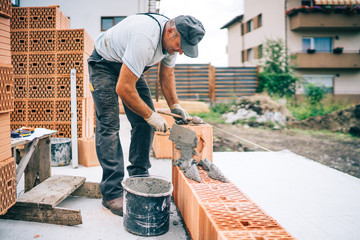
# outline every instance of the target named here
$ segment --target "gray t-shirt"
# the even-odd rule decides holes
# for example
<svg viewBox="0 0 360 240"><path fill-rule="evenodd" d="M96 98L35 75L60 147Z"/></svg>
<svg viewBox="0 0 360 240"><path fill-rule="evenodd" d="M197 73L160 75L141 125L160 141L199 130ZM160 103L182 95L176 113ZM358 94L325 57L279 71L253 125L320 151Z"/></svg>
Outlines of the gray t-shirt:
<svg viewBox="0 0 360 240"><path fill-rule="evenodd" d="M161 30L157 21L149 16L138 14L140 15L129 16L110 29L100 35L95 41L95 49L103 58L109 61L125 63L128 68L139 78L143 72L145 67L154 65L161 61L164 64L169 67L174 67L176 59L177 53L172 55L162 51L162 36L164 27L168 19L160 15L151 15L158 20L161 26Z"/></svg>

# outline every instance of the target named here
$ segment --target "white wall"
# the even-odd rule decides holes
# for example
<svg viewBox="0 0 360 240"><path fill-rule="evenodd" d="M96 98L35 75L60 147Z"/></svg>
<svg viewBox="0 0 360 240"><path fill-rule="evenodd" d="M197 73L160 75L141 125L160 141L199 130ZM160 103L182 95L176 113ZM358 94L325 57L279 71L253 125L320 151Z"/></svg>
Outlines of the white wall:
<svg viewBox="0 0 360 240"><path fill-rule="evenodd" d="M245 35L244 34L245 48L253 47L263 43L267 37L273 39L280 38L285 39L285 24L284 20L285 16L284 4L284 0L255 0L245 0L245 8L244 23L250 19L255 17L259 14L262 14L262 27L259 28Z"/></svg>
<svg viewBox="0 0 360 240"><path fill-rule="evenodd" d="M148 0L20 0L20 7L46 6L53 5L59 5L62 12L68 17L70 17L70 28L72 29L85 28L86 32L90 35L93 40L101 33L101 16L127 16L135 14L139 12L148 12Z"/></svg>
<svg viewBox="0 0 360 240"><path fill-rule="evenodd" d="M236 23L234 24L228 28L228 42L227 51L229 62L229 66L232 67L241 66L241 49L242 44L241 37L241 25L240 23Z"/></svg>

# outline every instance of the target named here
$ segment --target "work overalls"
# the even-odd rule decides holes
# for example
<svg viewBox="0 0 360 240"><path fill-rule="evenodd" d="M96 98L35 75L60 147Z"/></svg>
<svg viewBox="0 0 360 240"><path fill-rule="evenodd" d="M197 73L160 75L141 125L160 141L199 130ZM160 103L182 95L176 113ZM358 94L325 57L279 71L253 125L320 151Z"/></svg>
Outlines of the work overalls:
<svg viewBox="0 0 360 240"><path fill-rule="evenodd" d="M121 183L124 177L124 161L122 148L119 136L120 125L119 114L119 105L118 96L116 92L116 86L119 76L122 63L118 62L111 62L104 59L94 50L88 61L91 89L91 91L95 105L96 127L96 132L95 139L97 156L103 170L103 175L100 184L100 189L105 200L111 200L122 196L123 190ZM140 175L148 175L148 170L151 166L149 156L150 151L154 135L154 131L146 121L140 116L133 112L123 103L126 115L131 125L131 140L129 154L129 162L132 164L127 167L129 176ZM154 107L149 88L142 73L136 84L136 90L143 101L154 111ZM160 42L161 40L161 27L159 22L153 17L149 15L152 18L156 20L160 28ZM149 67L146 67L143 72L147 71Z"/></svg>

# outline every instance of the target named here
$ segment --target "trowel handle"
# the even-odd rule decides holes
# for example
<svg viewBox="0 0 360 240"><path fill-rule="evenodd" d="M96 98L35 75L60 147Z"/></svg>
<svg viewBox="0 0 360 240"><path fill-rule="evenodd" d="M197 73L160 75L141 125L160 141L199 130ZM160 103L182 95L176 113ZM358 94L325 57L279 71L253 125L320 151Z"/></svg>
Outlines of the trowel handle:
<svg viewBox="0 0 360 240"><path fill-rule="evenodd" d="M182 116L177 114L172 113L159 110L157 110L158 113L174 117L178 118L182 118ZM188 120L191 121L192 119L192 117L189 117Z"/></svg>

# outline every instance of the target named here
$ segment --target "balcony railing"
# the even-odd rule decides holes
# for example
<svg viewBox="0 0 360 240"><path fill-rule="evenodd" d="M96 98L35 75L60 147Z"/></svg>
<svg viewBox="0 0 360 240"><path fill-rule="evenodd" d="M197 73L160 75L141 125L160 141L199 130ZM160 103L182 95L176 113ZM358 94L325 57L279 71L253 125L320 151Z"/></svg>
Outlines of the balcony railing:
<svg viewBox="0 0 360 240"><path fill-rule="evenodd" d="M313 12L305 13L299 12L293 15L289 15L289 19L290 29L294 31L309 30L356 30L360 31L360 14L355 14L351 15L340 13L331 13Z"/></svg>
<svg viewBox="0 0 360 240"><path fill-rule="evenodd" d="M291 54L295 57L292 62L298 69L325 69L329 68L336 69L360 69L360 52L354 51L344 51L343 53L339 54L321 52L317 52L310 54L306 52L299 52Z"/></svg>

